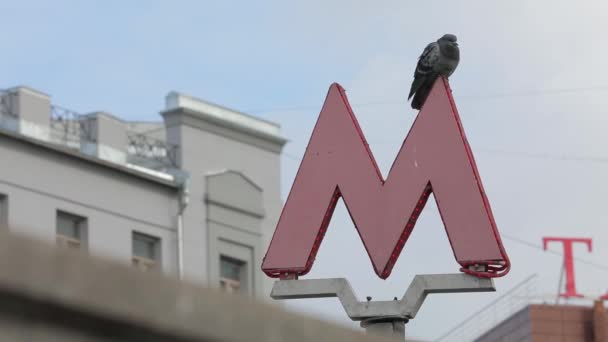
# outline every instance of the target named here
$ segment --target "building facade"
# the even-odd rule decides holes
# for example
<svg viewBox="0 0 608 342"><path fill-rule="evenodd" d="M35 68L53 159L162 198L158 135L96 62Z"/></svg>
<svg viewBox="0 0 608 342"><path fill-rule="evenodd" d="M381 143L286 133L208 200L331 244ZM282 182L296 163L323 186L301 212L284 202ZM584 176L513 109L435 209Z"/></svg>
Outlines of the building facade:
<svg viewBox="0 0 608 342"><path fill-rule="evenodd" d="M268 292L270 283L258 269L280 212L280 154L285 142L278 125L176 92L169 93L159 122L128 122L102 111L83 115L51 104L50 96L27 87L17 87L0 92L0 225L15 232L95 255L123 261L143 270L159 271L211 286L220 286L227 290L262 296Z"/></svg>
<svg viewBox="0 0 608 342"><path fill-rule="evenodd" d="M602 300L597 300L592 307L588 306L537 304L529 305L492 328L474 341L479 342L517 342L521 341L538 342L560 341L579 342L608 342L608 320Z"/></svg>

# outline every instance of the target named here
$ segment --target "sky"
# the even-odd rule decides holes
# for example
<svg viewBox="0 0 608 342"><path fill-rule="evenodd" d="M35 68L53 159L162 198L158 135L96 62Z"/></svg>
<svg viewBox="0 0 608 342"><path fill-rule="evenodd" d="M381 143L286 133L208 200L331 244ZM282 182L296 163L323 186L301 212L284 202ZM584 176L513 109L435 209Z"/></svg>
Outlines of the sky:
<svg viewBox="0 0 608 342"><path fill-rule="evenodd" d="M364 1L360 0L254 1L52 1L0 1L0 89L24 84L52 95L52 102L83 113L103 110L129 120L159 121L166 93L175 90L280 123L283 135L290 140L284 151L281 185L286 198L330 83L337 82L344 87L381 170L385 176L416 114L406 101L417 57L428 43L449 32L458 35L462 61L449 82L512 265L512 272L496 281L497 293L429 296L416 319L407 324L407 335L431 341L532 274L538 274L539 293L553 298L558 290L561 262L560 245L550 246L551 253L542 251L542 236L583 237L593 238L593 252L576 245L575 254L585 262L576 262L578 292L594 297L608 291L608 211L605 203L608 193L608 119L604 113L608 103L608 70L605 66L608 3L604 1L521 0L503 1ZM347 277L360 298L389 299L402 295L415 274L458 272L434 201L429 201L389 280L378 280L341 201L308 278ZM336 299L294 301L286 304L287 308L356 328L356 324L349 322Z"/></svg>

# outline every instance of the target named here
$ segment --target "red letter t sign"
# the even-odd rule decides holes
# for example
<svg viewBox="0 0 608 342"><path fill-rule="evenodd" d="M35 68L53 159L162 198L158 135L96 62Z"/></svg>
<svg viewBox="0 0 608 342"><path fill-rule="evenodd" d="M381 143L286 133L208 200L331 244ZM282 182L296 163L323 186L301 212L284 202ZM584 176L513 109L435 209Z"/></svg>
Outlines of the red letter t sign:
<svg viewBox="0 0 608 342"><path fill-rule="evenodd" d="M565 270L566 282L566 292L559 295L566 298L575 297L581 298L583 295L577 293L576 288L572 247L574 243L585 243L590 253L592 249L592 240L588 238L569 238L547 237L543 239L543 247L546 251L549 242L562 242L564 251L563 266Z"/></svg>

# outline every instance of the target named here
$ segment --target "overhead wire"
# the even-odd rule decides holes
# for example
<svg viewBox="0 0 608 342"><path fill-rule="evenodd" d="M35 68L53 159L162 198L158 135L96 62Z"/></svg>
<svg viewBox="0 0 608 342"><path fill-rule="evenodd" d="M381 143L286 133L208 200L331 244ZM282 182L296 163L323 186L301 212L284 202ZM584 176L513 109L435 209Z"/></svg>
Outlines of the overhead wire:
<svg viewBox="0 0 608 342"><path fill-rule="evenodd" d="M518 92L474 95L461 95L457 98L466 100L479 99L489 99L518 97L552 95L568 93L576 93L592 91L604 91L608 90L608 86L602 86L567 88L559 88L539 90L530 90ZM608 163L608 157L594 157L570 155L555 155L543 153L538 153L515 151L509 151L497 149L481 149L476 152L495 154L500 154L520 156L531 158L562 161L571 161L604 163ZM563 256L563 253L551 250L546 250L541 246L519 238L508 235L502 234L503 238L507 239L522 245L555 255ZM257 113L279 111L286 111L316 109L320 107L309 105L307 106L296 106L280 108L249 110L244 112ZM600 270L608 272L608 266L577 257L572 258L577 262L585 264ZM377 102L355 103L351 106L395 105L404 103L404 101L375 101ZM282 155L295 161L300 162L302 158L287 152L282 152ZM167 127L160 127L143 133L147 133L166 128Z"/></svg>
<svg viewBox="0 0 608 342"><path fill-rule="evenodd" d="M512 236L505 234L500 234L503 238L526 246L532 248L545 252L563 257L563 253L555 251L549 249L545 250L542 246L522 239ZM608 265L604 265L578 257L573 257L574 260L583 264L585 264L600 270L608 272Z"/></svg>
<svg viewBox="0 0 608 342"><path fill-rule="evenodd" d="M500 234L504 239L509 240L522 245L545 252L563 257L563 253L551 250L545 250L542 246L519 238L506 234ZM577 262L590 266L603 271L608 272L608 265L605 265L591 261L578 257L572 258ZM291 159L298 161L302 160L293 154L283 153L283 155ZM602 162L608 162L608 158L604 159L598 159ZM573 160L582 160L580 158Z"/></svg>
<svg viewBox="0 0 608 342"><path fill-rule="evenodd" d="M489 94L473 94L457 95L458 99L470 100L483 99L495 99L502 98L523 97L534 96L555 95L569 93L577 93L593 91L608 91L608 85L598 85L600 86L561 88L555 88L519 91ZM299 106L277 107L273 108L259 109L245 110L245 112L254 113L260 113L282 111L290 111L303 110L318 109L319 105L301 105ZM355 107L385 105L401 105L406 102L405 98L401 101L377 101L357 103L352 103L351 106Z"/></svg>
<svg viewBox="0 0 608 342"><path fill-rule="evenodd" d="M575 93L593 91L604 91L608 90L608 85L598 85L600 86L584 87L560 88L533 90L529 90L517 92L511 92L488 94L480 94L458 95L458 99L470 100L479 99L485 99L506 98L515 97L536 96L551 95L567 93ZM318 105L303 105L299 106L279 107L262 109L244 110L241 112L252 113L264 113L280 111L312 110L316 110L321 107ZM402 101L376 101L360 103L351 103L351 106L356 107L368 106L387 105L402 105L405 103L405 99ZM167 128L163 126L140 132L142 134L147 134Z"/></svg>
<svg viewBox="0 0 608 342"><path fill-rule="evenodd" d="M581 156L564 154L562 155L557 155L545 153L537 153L521 151L512 151L497 149L475 149L474 152L489 154L497 154L536 159L540 159L558 161L566 161L587 162L600 163L604 164L608 163L608 157ZM296 162L300 162L302 158L290 153L283 152L282 155Z"/></svg>

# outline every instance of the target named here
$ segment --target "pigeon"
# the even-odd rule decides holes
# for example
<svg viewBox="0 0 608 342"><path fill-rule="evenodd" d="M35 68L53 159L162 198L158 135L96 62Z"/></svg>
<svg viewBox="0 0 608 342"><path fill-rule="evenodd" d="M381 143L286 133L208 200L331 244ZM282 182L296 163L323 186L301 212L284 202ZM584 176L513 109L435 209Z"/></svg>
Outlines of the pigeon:
<svg viewBox="0 0 608 342"><path fill-rule="evenodd" d="M460 58L459 49L456 36L452 34L445 34L435 42L428 44L419 58L408 98L408 101L414 96L411 103L412 108L420 110L424 103L434 83L438 76L443 76L447 78L452 75L459 63Z"/></svg>

